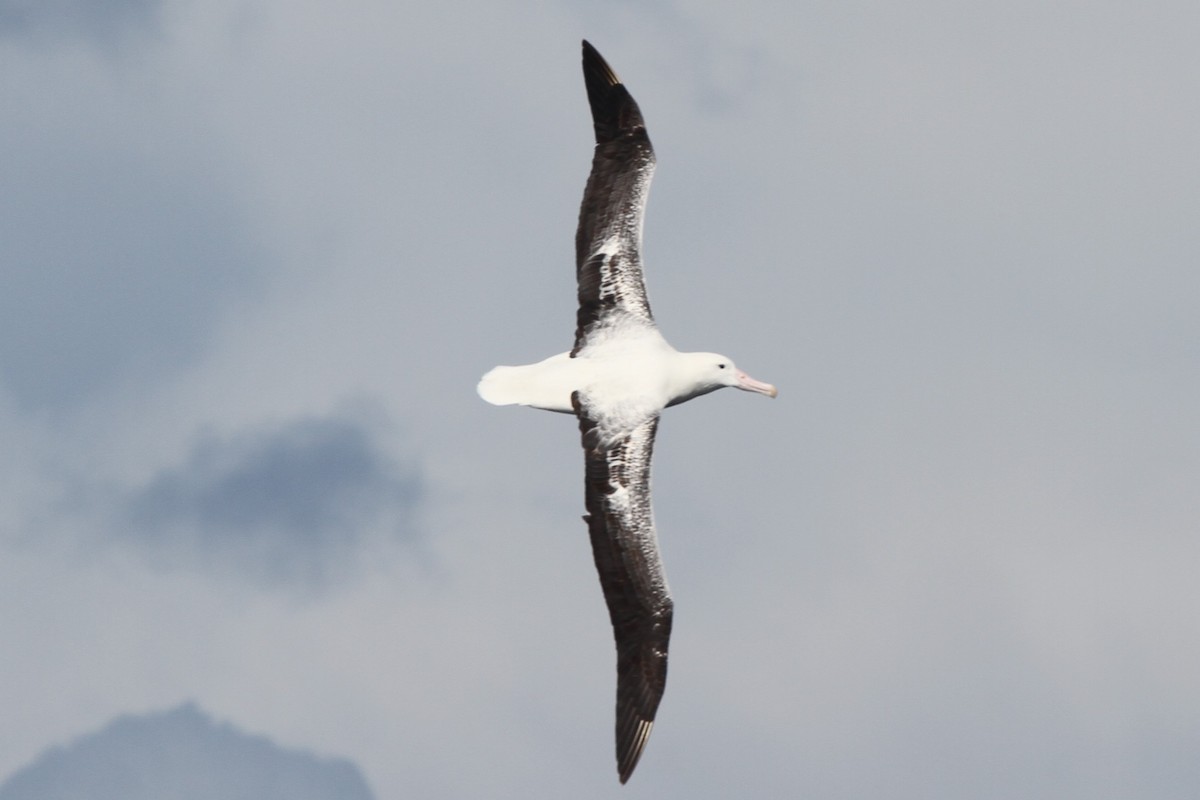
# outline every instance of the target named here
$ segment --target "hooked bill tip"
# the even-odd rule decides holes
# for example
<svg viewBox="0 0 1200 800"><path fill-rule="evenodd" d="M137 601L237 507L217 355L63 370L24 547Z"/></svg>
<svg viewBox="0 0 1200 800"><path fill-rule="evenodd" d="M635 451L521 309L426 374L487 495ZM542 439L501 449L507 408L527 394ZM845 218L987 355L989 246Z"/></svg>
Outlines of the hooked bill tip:
<svg viewBox="0 0 1200 800"><path fill-rule="evenodd" d="M756 380L752 378L744 372L738 370L737 376L737 388L763 394L773 398L777 397L778 391L776 387L770 384Z"/></svg>

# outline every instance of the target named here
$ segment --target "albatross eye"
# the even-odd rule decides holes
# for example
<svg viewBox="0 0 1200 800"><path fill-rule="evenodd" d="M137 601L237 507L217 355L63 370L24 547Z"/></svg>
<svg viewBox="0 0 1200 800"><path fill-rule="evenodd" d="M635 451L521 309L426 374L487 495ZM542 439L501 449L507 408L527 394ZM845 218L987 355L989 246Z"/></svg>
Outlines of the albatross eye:
<svg viewBox="0 0 1200 800"><path fill-rule="evenodd" d="M717 365L719 369L726 369L727 365L724 363L720 363Z"/></svg>

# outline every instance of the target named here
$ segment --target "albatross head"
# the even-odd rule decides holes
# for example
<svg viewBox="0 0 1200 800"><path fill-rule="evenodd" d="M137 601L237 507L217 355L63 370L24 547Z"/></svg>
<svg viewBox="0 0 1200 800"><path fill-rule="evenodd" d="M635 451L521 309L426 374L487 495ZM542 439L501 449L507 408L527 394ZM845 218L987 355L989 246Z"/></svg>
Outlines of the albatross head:
<svg viewBox="0 0 1200 800"><path fill-rule="evenodd" d="M732 387L747 391L763 394L773 398L779 394L775 386L754 379L738 368L730 358L714 353L684 353L686 360L685 377L682 385L669 404L674 405L724 387Z"/></svg>

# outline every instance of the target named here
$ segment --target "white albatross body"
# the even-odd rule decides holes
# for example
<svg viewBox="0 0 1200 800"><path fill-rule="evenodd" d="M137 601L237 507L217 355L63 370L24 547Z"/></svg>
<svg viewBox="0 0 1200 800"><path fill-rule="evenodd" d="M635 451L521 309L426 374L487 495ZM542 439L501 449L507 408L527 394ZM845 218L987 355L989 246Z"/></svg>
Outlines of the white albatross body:
<svg viewBox="0 0 1200 800"><path fill-rule="evenodd" d="M734 386L775 396L774 387L756 381L737 369L729 359L714 353L681 353L669 345L656 328L651 327L610 340L599 346L587 349L573 357L568 351L529 365L496 367L482 378L476 390L483 399L495 405L517 404L555 412L577 414L571 396L576 392L593 399L593 410L604 417L605 441L617 441L650 416L659 414L663 409L726 386Z"/></svg>
<svg viewBox="0 0 1200 800"><path fill-rule="evenodd" d="M644 750L664 690L673 605L660 559L650 500L650 464L659 417L663 409L727 386L776 397L776 389L739 371L730 359L714 353L682 353L669 345L654 323L644 285L640 252L645 203L656 160L637 104L598 52L586 40L583 44L583 71L597 139L592 169L583 198L576 237L578 300L577 326L574 349L530 365L496 367L483 376L476 390L485 401L497 405L518 404L577 416L585 454L585 505L593 555L613 627L617 653L616 755L620 781L626 783Z"/></svg>

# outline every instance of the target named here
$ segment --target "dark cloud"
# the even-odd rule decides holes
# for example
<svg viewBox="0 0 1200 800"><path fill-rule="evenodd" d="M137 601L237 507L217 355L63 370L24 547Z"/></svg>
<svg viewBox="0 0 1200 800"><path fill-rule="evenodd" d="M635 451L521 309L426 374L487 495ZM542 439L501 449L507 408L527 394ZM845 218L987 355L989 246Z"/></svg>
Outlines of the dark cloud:
<svg viewBox="0 0 1200 800"><path fill-rule="evenodd" d="M181 466L166 470L128 498L122 515L124 539L144 549L155 563L166 568L200 566L270 584L305 587L324 585L355 566L366 548L375 541L411 541L415 534L415 515L422 496L422 482L412 466L401 466L380 450L367 428L352 421L332 418L299 420L269 432L254 431L231 439L205 438Z"/></svg>
<svg viewBox="0 0 1200 800"><path fill-rule="evenodd" d="M0 37L32 36L37 37L81 37L109 45L122 38L125 33L152 26L161 4L160 0L0 0Z"/></svg>

